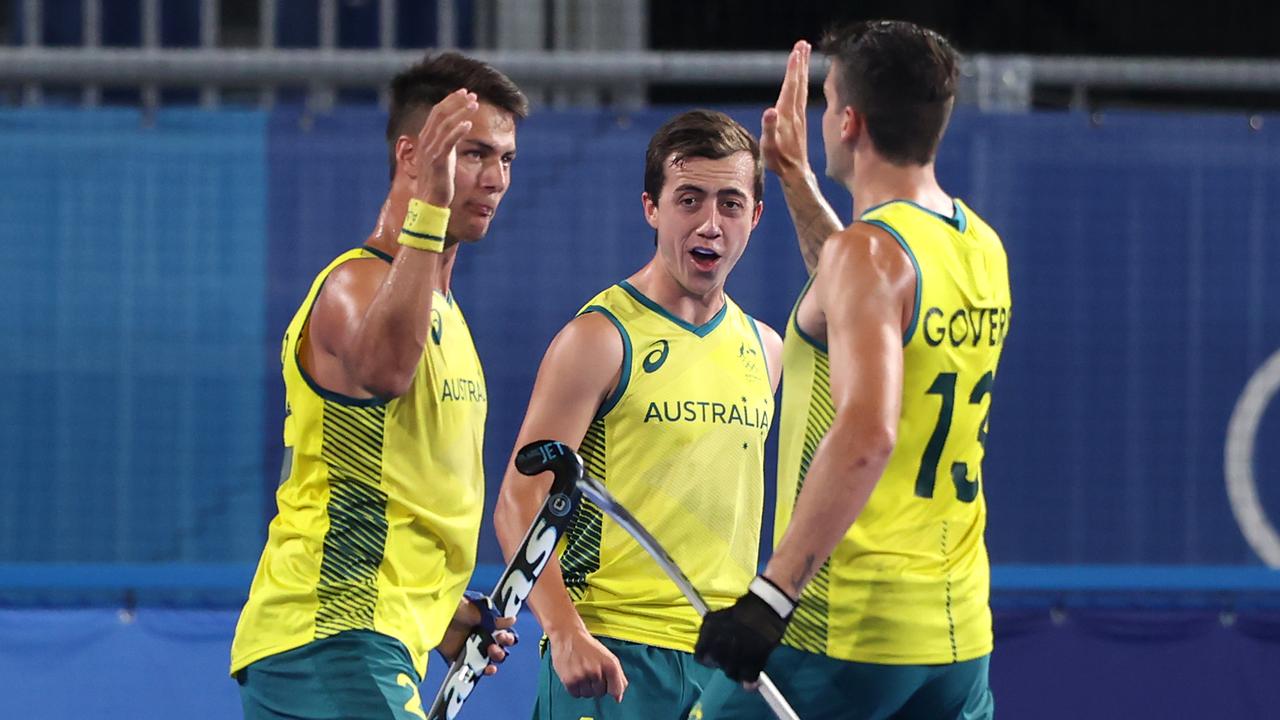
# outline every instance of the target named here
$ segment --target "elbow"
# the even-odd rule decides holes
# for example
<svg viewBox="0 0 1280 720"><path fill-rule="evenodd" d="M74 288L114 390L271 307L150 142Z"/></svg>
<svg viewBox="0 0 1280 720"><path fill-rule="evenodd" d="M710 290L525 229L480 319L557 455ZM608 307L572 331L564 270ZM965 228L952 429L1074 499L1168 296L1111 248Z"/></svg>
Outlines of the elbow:
<svg viewBox="0 0 1280 720"><path fill-rule="evenodd" d="M896 424L864 422L840 423L846 427L840 428L833 427L832 435L839 438L844 451L838 455L843 458L848 472L856 472L868 470L881 471L887 466L896 445L897 433Z"/></svg>
<svg viewBox="0 0 1280 720"><path fill-rule="evenodd" d="M881 427L869 432L861 445L861 451L858 455L857 461L860 467L870 466L882 471L887 466L896 444L896 428Z"/></svg>

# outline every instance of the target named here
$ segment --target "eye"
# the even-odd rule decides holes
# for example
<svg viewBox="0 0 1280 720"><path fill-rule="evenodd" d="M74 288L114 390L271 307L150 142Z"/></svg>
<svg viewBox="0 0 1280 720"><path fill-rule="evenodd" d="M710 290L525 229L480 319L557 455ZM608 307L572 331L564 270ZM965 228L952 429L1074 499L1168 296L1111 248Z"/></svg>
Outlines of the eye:
<svg viewBox="0 0 1280 720"><path fill-rule="evenodd" d="M511 165L514 162L515 156L514 154L507 154L502 157L502 162L507 165Z"/></svg>
<svg viewBox="0 0 1280 720"><path fill-rule="evenodd" d="M737 200L729 199L731 200L726 200L722 203L725 208L731 210L740 210L744 207L741 201Z"/></svg>
<svg viewBox="0 0 1280 720"><path fill-rule="evenodd" d="M697 203L697 198L691 195L686 195L681 197L677 200L678 204L684 207L694 207Z"/></svg>
<svg viewBox="0 0 1280 720"><path fill-rule="evenodd" d="M464 152L463 155L468 158L476 160L480 160L483 156L483 152L478 149L472 149Z"/></svg>

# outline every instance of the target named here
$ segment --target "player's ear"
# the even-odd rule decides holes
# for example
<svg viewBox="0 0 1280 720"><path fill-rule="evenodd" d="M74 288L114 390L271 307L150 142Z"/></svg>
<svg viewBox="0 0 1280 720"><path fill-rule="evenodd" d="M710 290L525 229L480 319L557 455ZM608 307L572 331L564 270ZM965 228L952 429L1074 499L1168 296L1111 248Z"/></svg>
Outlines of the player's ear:
<svg viewBox="0 0 1280 720"><path fill-rule="evenodd" d="M763 201L756 201L754 207L752 216L751 227L753 231L756 228L762 215L764 205Z"/></svg>
<svg viewBox="0 0 1280 720"><path fill-rule="evenodd" d="M642 192L642 203L646 219L649 225L656 230L658 228L657 215L658 210L657 203L647 192Z"/></svg>
<svg viewBox="0 0 1280 720"><path fill-rule="evenodd" d="M858 138L865 130L865 116L858 112L850 106L845 105L842 109L841 114L841 120L840 139L845 142L850 143L855 143Z"/></svg>
<svg viewBox="0 0 1280 720"><path fill-rule="evenodd" d="M398 174L402 172L412 179L417 177L417 169L413 161L414 149L416 140L406 135L400 135L397 140L395 146L396 170Z"/></svg>

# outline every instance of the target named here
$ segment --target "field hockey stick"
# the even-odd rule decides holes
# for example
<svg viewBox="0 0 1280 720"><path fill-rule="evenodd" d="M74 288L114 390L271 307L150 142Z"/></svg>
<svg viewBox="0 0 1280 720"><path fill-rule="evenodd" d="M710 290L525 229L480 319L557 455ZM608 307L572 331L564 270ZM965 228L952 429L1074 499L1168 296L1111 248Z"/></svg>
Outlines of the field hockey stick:
<svg viewBox="0 0 1280 720"><path fill-rule="evenodd" d="M705 615L709 609L705 601L691 582L659 542L627 509L618 502L599 480L582 474L576 482L583 495L630 534L659 565L683 593L700 616ZM798 720L798 716L769 677L762 671L759 676L759 690L763 698L775 715L781 720Z"/></svg>
<svg viewBox="0 0 1280 720"><path fill-rule="evenodd" d="M552 556L559 538L564 534L580 502L580 492L576 483L583 475L583 461L572 449L560 442L543 440L525 445L516 455L515 466L523 474L533 476L550 470L554 477L546 500L490 595L479 602L484 620L469 635L459 655L453 662L427 715L428 720L453 720L490 663L487 650L493 643L493 620L497 617L514 617L523 606L535 582Z"/></svg>

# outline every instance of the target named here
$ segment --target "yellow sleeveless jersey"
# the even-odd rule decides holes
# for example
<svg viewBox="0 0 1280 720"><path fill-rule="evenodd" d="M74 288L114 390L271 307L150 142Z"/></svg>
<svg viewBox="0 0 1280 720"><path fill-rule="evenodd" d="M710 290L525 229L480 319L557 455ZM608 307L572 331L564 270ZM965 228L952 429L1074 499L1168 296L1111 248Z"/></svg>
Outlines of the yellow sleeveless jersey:
<svg viewBox="0 0 1280 720"><path fill-rule="evenodd" d="M661 543L714 610L731 604L744 590L756 571L763 500L763 448L775 407L765 354L755 322L726 296L724 309L700 328L676 318L625 281L598 294L580 311L601 313L615 325L625 345L620 384L600 408L580 447L588 475L598 478ZM585 500L566 536L560 562L567 587L588 630L597 635L692 653L700 619L679 590L630 535Z"/></svg>
<svg viewBox="0 0 1280 720"><path fill-rule="evenodd" d="M281 353L287 401L283 436L290 465L276 493L278 508L232 643L232 673L258 659L348 630L371 630L397 638L407 647L420 674L425 673L428 654L439 642L472 573L483 504L482 436L487 406L484 377L467 324L452 298L437 293L432 303L432 329L409 391L389 401L352 398L325 390L312 380L298 361L298 345L315 300L328 276L341 264L358 258L391 257L367 247L345 252L319 274L285 334Z"/></svg>
<svg viewBox="0 0 1280 720"><path fill-rule="evenodd" d="M792 647L844 660L890 664L939 664L970 660L992 651L988 558L983 538L986 514L981 475L993 380L1009 324L1011 300L1005 251L996 233L957 200L953 218L945 218L907 201L896 201L871 209L860 218L889 232L910 256L918 274L915 311L904 337L903 397L896 447L865 508L803 594L783 641ZM775 543L787 527L814 452L833 421L827 348L800 330L793 311L784 343L784 378Z"/></svg>

